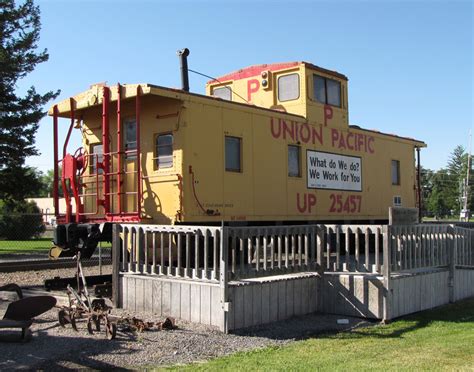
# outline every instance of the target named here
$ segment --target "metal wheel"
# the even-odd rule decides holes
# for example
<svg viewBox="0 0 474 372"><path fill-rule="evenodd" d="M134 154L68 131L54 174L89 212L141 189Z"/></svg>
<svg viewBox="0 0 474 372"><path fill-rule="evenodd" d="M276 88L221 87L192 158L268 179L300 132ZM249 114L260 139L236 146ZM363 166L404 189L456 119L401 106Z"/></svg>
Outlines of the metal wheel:
<svg viewBox="0 0 474 372"><path fill-rule="evenodd" d="M73 329L77 332L78 332L77 323L76 325L76 320L73 318L71 318L71 325Z"/></svg>
<svg viewBox="0 0 474 372"><path fill-rule="evenodd" d="M87 329L90 335L94 334L94 331L100 332L101 330L100 321L100 317L93 315L95 316L90 316L87 321Z"/></svg>
<svg viewBox="0 0 474 372"><path fill-rule="evenodd" d="M108 340L111 340L115 338L116 336L117 327L116 324L109 321L106 321L106 336Z"/></svg>
<svg viewBox="0 0 474 372"><path fill-rule="evenodd" d="M63 309L62 309L58 311L58 320L61 327L65 328L66 325L70 323L71 323L71 319L68 313Z"/></svg>
<svg viewBox="0 0 474 372"><path fill-rule="evenodd" d="M94 319L92 318L88 318L87 325L87 329L89 334L93 335L94 333L93 327L93 323L95 323Z"/></svg>
<svg viewBox="0 0 474 372"><path fill-rule="evenodd" d="M79 147L75 152L73 156L76 159L79 176L82 176L87 168L88 164L89 158L87 151L82 147Z"/></svg>
<svg viewBox="0 0 474 372"><path fill-rule="evenodd" d="M101 331L100 320L101 319L97 317L97 319L96 317L94 321L95 325L96 331L99 332Z"/></svg>
<svg viewBox="0 0 474 372"><path fill-rule="evenodd" d="M76 322L77 315L74 311L70 316L70 322L73 329L77 332L78 330Z"/></svg>

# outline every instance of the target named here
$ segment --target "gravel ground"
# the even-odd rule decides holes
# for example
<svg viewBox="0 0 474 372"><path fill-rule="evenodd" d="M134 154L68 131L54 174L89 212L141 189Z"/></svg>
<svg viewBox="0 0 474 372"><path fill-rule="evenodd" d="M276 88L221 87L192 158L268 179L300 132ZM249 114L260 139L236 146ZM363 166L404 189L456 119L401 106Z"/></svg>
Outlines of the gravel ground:
<svg viewBox="0 0 474 372"><path fill-rule="evenodd" d="M215 328L177 320L178 329L163 331L153 330L137 334L119 329L116 339L111 341L106 340L105 333L87 334L85 321L78 323L79 332L73 331L71 327L63 328L59 326L57 319L57 310L53 309L38 317L31 328L34 337L27 343L10 343L0 342L0 371L17 368L55 370L89 368L102 370L111 368L134 369L150 366L163 366L201 361L237 352L270 346L283 345L296 340L314 337L323 332L345 330L368 324L365 320L349 317L349 325L338 325L337 320L341 316L316 314L299 317L265 326L249 328L234 334L224 335ZM0 283L15 282L23 287L28 286L27 295L33 295L41 290L40 286L46 278L57 276L65 277L74 275L74 269L62 269L60 270L45 270L34 272L0 273ZM164 319L149 314L139 313L130 313L121 309L114 309L111 314L121 317L137 317L146 321L158 322ZM2 316L9 301L14 300L14 295L3 291L0 295L0 317ZM66 301L64 292L52 293L57 296L60 302ZM86 268L88 274L93 275L98 268ZM0 337L5 336L4 330L0 330Z"/></svg>
<svg viewBox="0 0 474 372"><path fill-rule="evenodd" d="M20 271L8 273L0 272L0 284L15 283L22 287L37 286L43 285L45 279L52 279L58 276L62 278L74 277L77 269L75 268L68 268L54 269L31 271ZM87 276L92 275L99 275L100 271L98 266L93 266L89 267L83 267L84 274ZM112 274L112 265L102 265L102 274Z"/></svg>
<svg viewBox="0 0 474 372"><path fill-rule="evenodd" d="M270 346L283 345L298 339L304 339L329 330L343 330L366 323L359 319L350 319L350 325L337 325L336 321L338 317L334 316L316 314L295 318L288 321L275 323L270 327L256 327L242 331L238 334L225 335L210 327L181 321L177 322L178 329L163 331L149 331L138 334L118 330L116 340L106 341L104 333L88 335L84 321L78 324L79 332L73 331L71 327L63 328L57 323L56 311L54 309L37 318L32 328L33 336L28 343L0 343L0 370L19 369L54 370L88 368L103 370L113 368L135 369L140 367L185 364L204 360L237 352ZM164 320L145 314L130 314L125 311L117 309L112 314L120 316L136 316L148 321Z"/></svg>

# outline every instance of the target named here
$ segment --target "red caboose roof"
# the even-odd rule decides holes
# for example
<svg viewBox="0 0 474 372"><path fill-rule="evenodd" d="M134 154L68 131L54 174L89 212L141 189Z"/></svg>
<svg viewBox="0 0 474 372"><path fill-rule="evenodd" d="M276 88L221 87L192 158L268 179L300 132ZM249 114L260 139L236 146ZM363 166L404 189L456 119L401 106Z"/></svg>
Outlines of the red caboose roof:
<svg viewBox="0 0 474 372"><path fill-rule="evenodd" d="M346 76L335 71L326 69L307 62L302 61L300 62L289 62L269 64L253 65L230 73L219 77L214 80L210 80L207 84L211 84L217 81L222 83L223 82L242 79L260 75L264 71L277 71L291 68L292 67L296 67L303 64L310 68L327 74L332 75L341 79L348 80Z"/></svg>

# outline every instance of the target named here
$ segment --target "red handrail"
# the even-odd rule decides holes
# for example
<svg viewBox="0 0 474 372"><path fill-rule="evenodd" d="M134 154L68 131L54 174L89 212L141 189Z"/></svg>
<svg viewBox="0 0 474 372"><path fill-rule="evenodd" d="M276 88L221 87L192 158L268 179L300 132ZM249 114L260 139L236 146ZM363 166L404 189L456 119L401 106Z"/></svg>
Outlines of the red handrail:
<svg viewBox="0 0 474 372"><path fill-rule="evenodd" d="M69 128L65 142L63 148L63 158L66 156L67 152L67 148L72 130L73 128L75 118L74 107L74 100L71 96L70 101L70 120L71 120Z"/></svg>
<svg viewBox="0 0 474 372"><path fill-rule="evenodd" d="M121 193L121 170L122 172L121 155L120 151L121 149L121 86L118 82L117 89L118 93L117 102L117 155L118 153L117 160L117 202L118 212L122 214Z"/></svg>
<svg viewBox="0 0 474 372"><path fill-rule="evenodd" d="M141 170L140 147L141 149L140 142L140 112L141 106L140 97L141 91L140 86L138 84L136 94L136 140L137 146L136 144L137 157L136 155L137 163L137 210L138 216L140 219L141 209Z"/></svg>
<svg viewBox="0 0 474 372"><path fill-rule="evenodd" d="M58 159L58 108L56 104L53 108L53 147L54 155L53 188L53 201L55 214L56 218L59 214L59 189L58 184L59 180Z"/></svg>
<svg viewBox="0 0 474 372"><path fill-rule="evenodd" d="M136 133L136 149L127 151L122 148L123 133L122 128L122 112L123 86L117 84L117 151L110 151L110 110L111 88L103 86L102 115L102 135L103 159L101 163L96 165L96 174L81 175L71 176L70 172L65 177L64 170L61 179L66 201L66 222L71 222L73 213L71 203L73 196L76 201L76 222L82 221L81 216L88 216L87 221L103 219L109 221L140 221L142 196L141 149L140 136L141 122L141 87L137 86L135 103ZM59 217L59 184L58 123L59 113L58 106L53 106L53 127L55 159L55 180L53 184L53 192L55 212ZM70 97L71 113L71 121L63 149L63 159L67 154L67 148L75 120L74 99ZM122 183L127 174L137 174L137 191L125 191ZM136 170L132 171L123 170L123 156L129 153L136 154ZM136 195L136 209L132 212L124 212L123 195ZM96 197L95 211L85 212L81 200L85 197ZM79 189L95 182L96 193L84 191L79 194ZM113 196L117 196L117 210L111 211L111 204ZM89 218L99 213L100 206L104 207L104 217ZM111 189L111 182L117 179L117 187L116 192ZM115 171L113 163L117 154L117 167ZM91 154L84 156L94 159L99 156ZM69 187L72 188L72 196L69 192ZM103 172L99 173L98 168L102 168ZM98 192L102 185L102 193Z"/></svg>
<svg viewBox="0 0 474 372"><path fill-rule="evenodd" d="M110 198L108 197L109 189L109 177L108 175L110 163L109 160L110 156L109 151L109 109L110 89L104 85L103 90L103 100L102 123L102 134L103 156L104 182L103 180L103 197L105 214L110 213Z"/></svg>

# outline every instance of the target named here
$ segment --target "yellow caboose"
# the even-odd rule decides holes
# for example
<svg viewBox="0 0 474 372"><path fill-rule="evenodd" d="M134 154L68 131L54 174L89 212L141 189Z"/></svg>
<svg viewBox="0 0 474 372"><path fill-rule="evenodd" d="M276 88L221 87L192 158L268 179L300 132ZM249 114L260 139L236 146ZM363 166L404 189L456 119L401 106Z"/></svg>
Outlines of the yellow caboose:
<svg viewBox="0 0 474 372"><path fill-rule="evenodd" d="M210 224L229 223L250 224L301 223L319 221L387 221L390 206L417 207L420 203L415 151L427 146L421 141L349 125L348 102L348 80L346 76L305 62L291 62L248 67L210 81L206 88L206 95L190 93L186 83L183 89L171 89L150 84L92 85L90 89L52 107L49 113L54 117L56 179L60 178L68 207L66 215L57 217L60 222L92 223L129 221L162 224ZM61 155L58 146L57 129L59 117L70 119L70 129ZM73 128L81 129L83 145L73 154L68 154L67 145ZM55 190L56 207L59 186L56 181ZM71 206L71 198L76 200L76 211ZM186 61L182 76L187 80Z"/></svg>

